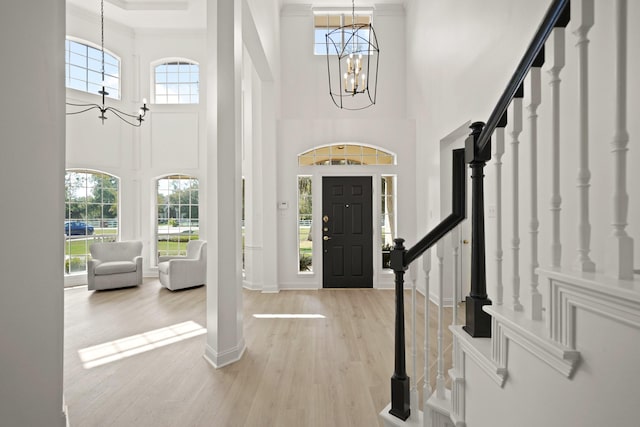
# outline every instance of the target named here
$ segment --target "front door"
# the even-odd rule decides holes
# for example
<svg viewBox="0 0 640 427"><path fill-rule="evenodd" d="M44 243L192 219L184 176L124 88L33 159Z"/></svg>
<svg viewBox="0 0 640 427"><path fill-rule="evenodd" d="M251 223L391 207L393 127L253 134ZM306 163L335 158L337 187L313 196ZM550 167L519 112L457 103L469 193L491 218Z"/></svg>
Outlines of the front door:
<svg viewBox="0 0 640 427"><path fill-rule="evenodd" d="M323 241L323 288L373 288L373 257L372 194L372 177L323 177L322 219Z"/></svg>

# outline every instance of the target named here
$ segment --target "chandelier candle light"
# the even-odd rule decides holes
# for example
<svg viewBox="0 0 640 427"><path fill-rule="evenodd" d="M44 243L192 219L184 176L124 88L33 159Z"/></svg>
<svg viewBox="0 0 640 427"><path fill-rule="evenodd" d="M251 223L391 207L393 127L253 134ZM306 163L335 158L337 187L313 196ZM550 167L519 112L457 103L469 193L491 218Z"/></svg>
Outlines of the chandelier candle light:
<svg viewBox="0 0 640 427"><path fill-rule="evenodd" d="M77 111L67 111L66 115L73 115L96 109L100 111L99 119L103 122L108 118L104 115L108 110L128 124L136 127L140 127L149 108L147 106L147 100L143 97L143 104L136 114L132 114L126 113L114 107L107 107L105 103L105 96L110 94L106 91L105 82L105 63L104 40L104 0L101 0L101 78L102 76L101 88L98 92L102 97L102 104L97 104L93 103L85 104L72 103L68 102L65 104L68 106L81 108Z"/></svg>
<svg viewBox="0 0 640 427"><path fill-rule="evenodd" d="M356 23L355 4L352 0L352 9L351 24L336 28L326 34L326 48L330 95L335 105L341 109L356 110L363 109L375 104L376 100L377 80L379 56L379 49L376 34L370 22L364 23Z"/></svg>

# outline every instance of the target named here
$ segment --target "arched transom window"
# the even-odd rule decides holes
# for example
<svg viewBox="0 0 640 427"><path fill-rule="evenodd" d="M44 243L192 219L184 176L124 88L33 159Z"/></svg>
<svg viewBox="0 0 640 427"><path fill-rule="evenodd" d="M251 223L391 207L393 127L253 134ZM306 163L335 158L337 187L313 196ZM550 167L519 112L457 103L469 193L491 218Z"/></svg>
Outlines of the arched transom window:
<svg viewBox="0 0 640 427"><path fill-rule="evenodd" d="M199 64L189 61L181 60L161 63L155 66L154 74L155 82L155 104L199 104Z"/></svg>
<svg viewBox="0 0 640 427"><path fill-rule="evenodd" d="M322 165L392 165L396 163L395 155L377 148L368 146L352 144L334 144L332 145L318 147L304 153L300 154L298 158L299 166Z"/></svg>

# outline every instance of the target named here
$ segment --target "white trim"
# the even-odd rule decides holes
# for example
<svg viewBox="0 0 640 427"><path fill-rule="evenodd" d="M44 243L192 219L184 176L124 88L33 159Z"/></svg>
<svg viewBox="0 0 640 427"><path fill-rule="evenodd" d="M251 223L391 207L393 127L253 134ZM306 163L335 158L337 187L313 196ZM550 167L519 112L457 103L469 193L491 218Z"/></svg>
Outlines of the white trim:
<svg viewBox="0 0 640 427"><path fill-rule="evenodd" d="M508 367L508 347L509 341L513 341L538 358L568 378L572 377L580 358L580 352L562 345L549 339L545 327L544 321L531 320L526 313L514 311L504 306L484 306L483 310L492 316L492 358L495 364L506 371Z"/></svg>
<svg viewBox="0 0 640 427"><path fill-rule="evenodd" d="M470 356L476 363L498 386L503 387L507 376L507 372L506 368L498 366L491 357L492 351L492 347L491 338L473 338L464 330L462 325L449 326L454 338L454 346L457 346L456 352L462 352L466 355Z"/></svg>
<svg viewBox="0 0 640 427"><path fill-rule="evenodd" d="M549 325L549 336L556 342L569 348L575 349L576 331L575 312L579 308L632 327L640 330L640 279L628 280L620 280L594 273L567 273L556 267L556 269L537 269L540 276L546 277L548 282L550 314Z"/></svg>
<svg viewBox="0 0 640 427"><path fill-rule="evenodd" d="M215 368L218 369L231 364L241 359L246 348L244 340L243 338L236 346L223 352L217 353L212 347L207 344L205 347L205 353L203 356L205 360Z"/></svg>

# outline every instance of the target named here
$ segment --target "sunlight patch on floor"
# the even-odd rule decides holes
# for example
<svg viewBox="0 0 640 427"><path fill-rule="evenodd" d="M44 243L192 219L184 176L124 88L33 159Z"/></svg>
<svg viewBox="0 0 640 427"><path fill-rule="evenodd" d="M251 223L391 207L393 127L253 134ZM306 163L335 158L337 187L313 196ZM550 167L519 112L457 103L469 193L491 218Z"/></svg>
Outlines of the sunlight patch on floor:
<svg viewBox="0 0 640 427"><path fill-rule="evenodd" d="M253 314L253 318L266 319L321 319L326 318L326 316L319 314Z"/></svg>
<svg viewBox="0 0 640 427"><path fill-rule="evenodd" d="M197 323L192 321L185 322L154 330L78 350L78 353L85 369L89 369L119 360L138 354L181 341L206 333L206 329Z"/></svg>

